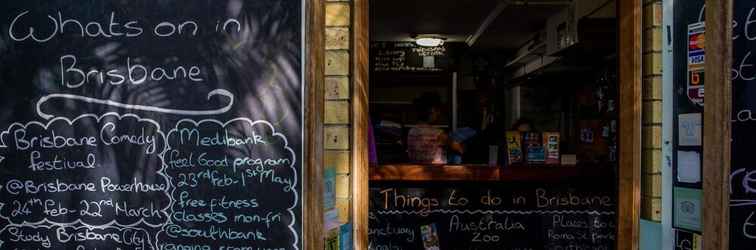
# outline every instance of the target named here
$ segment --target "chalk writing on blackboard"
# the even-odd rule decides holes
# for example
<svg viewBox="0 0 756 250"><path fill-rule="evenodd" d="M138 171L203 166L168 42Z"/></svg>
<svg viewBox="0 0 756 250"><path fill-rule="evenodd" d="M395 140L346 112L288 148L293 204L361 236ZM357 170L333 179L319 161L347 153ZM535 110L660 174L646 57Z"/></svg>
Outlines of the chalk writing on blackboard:
<svg viewBox="0 0 756 250"><path fill-rule="evenodd" d="M756 7L752 1L734 1L734 11L732 24L733 28L732 81L733 96L732 105L732 146L733 150L732 159L732 170L730 178L730 241L733 249L749 248L756 242L756 184L756 174L753 167L754 163L751 150L754 146L754 104L753 100L754 92L753 85L756 78L756 65L753 54L756 37L754 26L756 22Z"/></svg>
<svg viewBox="0 0 756 250"><path fill-rule="evenodd" d="M203 116L221 114L228 112L234 104L234 95L227 90L217 89L207 93L207 99L209 100L215 96L222 96L228 98L228 103L223 107L211 110L187 110L164 108L144 105L126 104L110 100L106 100L69 94L52 94L42 97L37 103L37 112L40 117L44 119L49 119L55 116L44 113L42 106L44 103L51 99L58 98L82 101L88 103L93 103L122 108L134 110L145 111L168 114L180 115Z"/></svg>
<svg viewBox="0 0 756 250"><path fill-rule="evenodd" d="M285 119L269 114L281 111L299 114L302 108L303 78L303 0L278 1L260 0L253 4L236 2L193 3L174 9L176 2L164 1L147 4L116 1L87 2L73 9L66 1L38 1L10 3L0 11L1 42L0 78L7 80L0 88L5 109L0 118L0 248L27 249L224 249L288 250L300 248L301 216L300 158L303 115ZM258 59L276 58L274 63L256 64ZM251 29L275 30L265 34L252 34ZM264 87L255 74L267 76ZM273 93L266 85L279 85Z"/></svg>
<svg viewBox="0 0 756 250"><path fill-rule="evenodd" d="M106 24L102 24L96 21L80 21L59 11L45 15L50 27L27 27L20 24L25 22L31 22L33 18L27 10L19 13L12 20L7 31L9 37L14 41L20 43L45 43L59 37L63 39L64 35L77 34L83 39L105 38L109 39L126 38L136 38L145 34L144 29L152 30L148 34L155 37L165 38L174 37L195 37L199 35L202 26L197 21L189 20L178 22L163 21L150 27L145 27L137 20L131 20L122 24L116 21L116 16L115 12L110 12L110 21ZM60 55L58 60L60 76L59 85L69 89L76 89L81 88L88 84L131 85L140 85L150 82L173 81L205 82L201 66L195 65L178 65L171 68L164 66L153 66L145 65L127 55L124 62L125 67L115 67L108 69L93 69L90 65L85 69L79 67L77 55L71 54ZM61 98L136 110L181 115L212 115L226 113L233 104L234 97L232 93L223 89L214 89L207 94L207 99L216 96L222 96L228 99L228 104L223 107L212 110L184 110L120 103L115 101L70 94L52 94L42 97L37 104L37 111L42 118L49 119L54 116L43 113L41 106L47 101L54 98ZM240 32L242 24L238 19L217 20L213 32ZM40 34L39 30L50 30L45 34Z"/></svg>
<svg viewBox="0 0 756 250"><path fill-rule="evenodd" d="M372 70L376 72L396 71L415 72L437 72L444 71L448 63L449 54L448 53L448 47L443 45L434 47L420 47L412 43L402 42L397 43L387 42L377 42L371 44L371 60Z"/></svg>
<svg viewBox="0 0 756 250"><path fill-rule="evenodd" d="M616 240L616 222L612 219L615 215L614 206L615 202L609 195L598 193L590 193L568 188L564 190L534 187L530 186L526 189L507 187L498 187L494 189L466 188L450 188L442 189L395 186L391 184L380 184L381 188L371 187L371 203L369 236L371 249L425 249L427 243L417 237L422 234L422 225L437 225L440 249L562 249L567 246L580 249L610 249Z"/></svg>
<svg viewBox="0 0 756 250"><path fill-rule="evenodd" d="M113 231L142 224L161 229L166 237L161 244L190 237L195 242L204 242L209 246L212 240L239 241L265 241L272 236L265 232L277 227L287 230L296 238L293 219L285 223L284 218L294 218L293 208L298 204L297 181L294 166L296 157L283 134L276 132L271 123L238 118L224 123L214 120L193 121L183 120L165 136L156 122L133 115L108 114L101 116L83 115L75 119L55 118L45 124L36 122L14 124L0 134L0 152L16 157L27 158L28 168L40 175L36 179L5 179L2 191L4 198L0 202L0 216L10 223L0 234L6 234L11 242L20 237L31 237L53 228L57 233L58 240L40 240L43 245L65 244L68 240L59 238L76 232L76 225L82 225L88 228L97 225L113 225ZM161 162L167 168L156 171L163 178L147 182L137 176L125 181L115 181L123 178L108 160L100 159L93 153L71 154L67 151L111 150L126 149L141 155L140 160ZM86 176L98 176L77 181L61 179L55 173L73 170L81 171ZM281 190L275 197L255 197L246 192L262 194L264 190ZM151 244L147 235L132 235L138 244ZM226 195L204 194L200 190L226 190ZM68 200L81 195L87 198L71 206ZM88 131L72 137L70 131ZM96 123L96 130L82 129ZM121 196L125 192L137 196ZM112 199L119 196L128 199ZM142 128L125 130L136 126ZM33 233L37 228L43 232Z"/></svg>

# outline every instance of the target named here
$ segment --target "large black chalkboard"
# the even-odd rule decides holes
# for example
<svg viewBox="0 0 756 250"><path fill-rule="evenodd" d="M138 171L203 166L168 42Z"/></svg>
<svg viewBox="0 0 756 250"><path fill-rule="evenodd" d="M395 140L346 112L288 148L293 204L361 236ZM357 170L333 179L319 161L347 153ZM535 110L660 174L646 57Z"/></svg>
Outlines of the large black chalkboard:
<svg viewBox="0 0 756 250"><path fill-rule="evenodd" d="M369 233L370 249L379 250L404 250L425 249L422 228L431 225L435 227L440 249L471 250L493 249L500 250L512 250L547 249L551 250L572 249L614 249L616 242L616 190L611 182L594 179L590 181L574 179L560 183L514 182L503 183L485 182L435 182L417 183L371 182L370 193L370 213ZM613 178L600 178L604 180Z"/></svg>
<svg viewBox="0 0 756 250"><path fill-rule="evenodd" d="M732 107L733 111L732 134L731 188L730 215L731 228L730 229L731 249L751 249L756 243L756 159L753 155L753 151L756 146L756 119L753 113L756 109L756 67L756 60L753 54L756 50L756 30L753 25L756 20L756 2L740 0L735 0L734 5L733 56Z"/></svg>
<svg viewBox="0 0 756 250"><path fill-rule="evenodd" d="M303 0L234 0L206 1L152 0L118 1L113 0L51 1L4 1L0 13L0 249L301 249L302 215L301 196L303 97Z"/></svg>
<svg viewBox="0 0 756 250"><path fill-rule="evenodd" d="M753 182L756 177L756 160L752 152L756 145L756 123L753 112L756 108L756 87L752 86L756 80L756 72L753 53L756 49L756 31L751 27L756 19L756 5L753 1L735 0L734 5L733 36L733 63L731 72L732 78L732 149L730 193L730 249L751 249L756 243L756 187ZM675 77L677 104L677 113L688 112L701 112L701 107L695 107L687 104L685 99L686 69L686 51L689 45L685 35L683 28L690 23L704 21L704 0L695 0L676 5L675 22L676 37L675 50Z"/></svg>

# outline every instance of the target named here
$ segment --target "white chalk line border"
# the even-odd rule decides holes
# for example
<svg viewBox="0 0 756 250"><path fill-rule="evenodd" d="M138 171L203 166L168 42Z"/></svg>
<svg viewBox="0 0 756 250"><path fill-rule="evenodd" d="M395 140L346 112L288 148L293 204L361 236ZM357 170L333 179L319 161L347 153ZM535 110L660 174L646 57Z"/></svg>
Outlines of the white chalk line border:
<svg viewBox="0 0 756 250"><path fill-rule="evenodd" d="M212 110L189 110L173 109L141 105L127 104L110 100L106 100L84 96L71 94L52 94L44 96L37 101L36 108L37 114L43 119L48 120L55 117L42 111L42 107L48 100L57 98L82 101L88 103L92 103L110 106L127 109L160 113L193 116L202 116L224 114L230 110L234 103L234 95L226 89L216 89L209 92L206 97L208 101L214 96L218 96L218 95L227 97L230 101L223 107Z"/></svg>
<svg viewBox="0 0 756 250"><path fill-rule="evenodd" d="M380 211L376 211L377 214L384 215L416 215L439 214L465 214L469 215L484 214L494 214L531 215L535 214L542 215L565 214L605 215L615 215L615 212L591 210L592 211L578 210L556 210L552 211L548 210L528 211L518 210L473 210L465 209L467 210L451 209L432 209L434 210L416 211L388 210Z"/></svg>
<svg viewBox="0 0 756 250"><path fill-rule="evenodd" d="M756 206L756 200L748 199L732 199L734 200L730 200L730 207L741 207L752 206Z"/></svg>
<svg viewBox="0 0 756 250"><path fill-rule="evenodd" d="M36 229L43 228L49 230L54 227L71 228L75 230L85 229L96 229L103 230L114 229L119 231L123 231L124 229L128 229L137 231L142 232L147 236L147 242L145 242L145 245L152 247L151 244L151 236L148 231L142 228L132 227L116 227L107 225L99 226L90 226L85 224L73 225L57 225L45 222L36 223L25 225L18 225L10 224L12 225L7 225L0 230L0 232L4 232L10 227L30 227ZM0 238L0 240L0 247L5 243ZM47 225L44 224L47 223Z"/></svg>
<svg viewBox="0 0 756 250"><path fill-rule="evenodd" d="M5 130L0 133L0 148L8 148L3 138L7 136L14 127L19 127L25 129L32 125L39 126L45 130L49 129L49 126L56 122L62 121L66 122L71 126L79 120L87 118L92 118L99 124L103 118L110 116L114 116L120 121L126 118L132 118L137 120L137 122L148 122L155 126L157 130L155 133L161 137L163 141L163 153L167 144L167 140L159 124L155 121L150 119L142 118L134 114L121 114L114 112L110 112L99 116L92 114L83 114L71 120L65 117L57 117L48 121L46 125L37 121L32 121L25 124L21 123L13 123ZM78 224L93 228L101 228L99 227L141 229L135 226L142 224L154 228L158 228L163 226L149 223L142 218L133 223L127 224L121 224L114 219L107 223L100 225L91 225L79 219L71 222L57 222L51 221L47 218L37 221L30 222L25 220L20 223L14 223L7 217L0 214L0 218L5 219L9 224L2 228L0 232L4 232L9 227L38 226L38 225L47 224L54 226L67 227L73 227ZM156 173L164 178L167 187L171 186L170 180L164 172L165 168L165 161L161 152L155 154L159 158L161 167ZM166 221L171 218L167 211L171 207L169 206L160 210L162 214L166 217ZM162 192L169 200L169 205L172 198L167 190ZM0 209L4 207L5 203L0 203ZM3 241L0 241L0 246L2 246Z"/></svg>
<svg viewBox="0 0 756 250"><path fill-rule="evenodd" d="M224 122L222 122L215 119L204 119L199 121L195 121L191 119L183 119L178 121L175 127L170 130L166 136L167 140L174 133L178 132L182 123L188 123L198 128L204 123L212 123L220 126L224 128L230 124L236 122L245 122L252 128L259 124L266 125L270 130L273 136L280 137L284 144L284 148L291 154L292 162L288 167L293 171L292 192L294 195L294 202L287 210L291 216L292 220L288 227L294 237L294 242L292 246L296 249L299 250L298 246L299 236L294 227L297 218L293 210L299 203L299 195L297 191L298 179L298 173L295 167L297 160L297 155L289 145L288 140L284 134L277 132L275 128L270 122L263 120L259 120L253 121L247 118L240 117ZM174 193L177 188L173 186L172 178L168 175L167 177L171 186L170 203L169 208L172 214L174 213L173 208L175 201L173 198ZM166 223L157 234L155 238L156 247L159 246L159 235L165 233L166 226L175 225L170 216ZM171 150L170 145L166 140L166 146L162 155Z"/></svg>

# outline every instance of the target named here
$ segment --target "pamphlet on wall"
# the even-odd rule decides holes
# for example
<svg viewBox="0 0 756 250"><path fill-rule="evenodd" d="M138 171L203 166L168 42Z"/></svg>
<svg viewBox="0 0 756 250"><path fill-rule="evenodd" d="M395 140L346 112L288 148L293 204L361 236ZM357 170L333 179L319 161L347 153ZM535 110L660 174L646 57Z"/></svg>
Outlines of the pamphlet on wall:
<svg viewBox="0 0 756 250"><path fill-rule="evenodd" d="M431 224L429 225L425 225L421 226L421 233L423 241L423 245L425 250L440 250L440 243L437 231L436 225L435 224Z"/></svg>
<svg viewBox="0 0 756 250"><path fill-rule="evenodd" d="M527 132L529 133L524 133L523 137L523 141L525 145L526 149L525 151L528 164L544 164L545 160L545 152L542 138L542 134L537 132Z"/></svg>
<svg viewBox="0 0 756 250"><path fill-rule="evenodd" d="M506 131L506 138L507 144L506 142L507 160L508 164L513 165L520 164L523 162L522 143L522 137L520 131Z"/></svg>
<svg viewBox="0 0 756 250"><path fill-rule="evenodd" d="M323 194L324 210L326 211L335 209L335 204L336 196L335 198L336 180L336 172L335 167L327 167L324 174L324 196Z"/></svg>
<svg viewBox="0 0 756 250"><path fill-rule="evenodd" d="M353 243L352 242L352 237L353 239L352 232L353 228L351 223L348 223L340 226L340 244L341 250L352 250Z"/></svg>
<svg viewBox="0 0 756 250"><path fill-rule="evenodd" d="M556 165L560 164L560 132L543 132L543 142L545 153L545 164L550 165Z"/></svg>
<svg viewBox="0 0 756 250"><path fill-rule="evenodd" d="M326 246L326 250L340 250L340 238L339 240L340 234L340 230L339 228L335 228L333 229L328 231L326 237L326 243L325 241Z"/></svg>

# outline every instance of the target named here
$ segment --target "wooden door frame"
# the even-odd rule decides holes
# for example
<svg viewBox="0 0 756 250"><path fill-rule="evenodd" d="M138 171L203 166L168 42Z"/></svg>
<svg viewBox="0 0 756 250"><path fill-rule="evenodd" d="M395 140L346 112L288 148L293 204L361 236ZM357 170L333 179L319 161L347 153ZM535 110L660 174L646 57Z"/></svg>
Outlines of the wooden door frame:
<svg viewBox="0 0 756 250"><path fill-rule="evenodd" d="M731 133L732 95L730 75L732 59L732 36L733 0L706 0L706 32L705 46L706 52L705 73L706 92L703 119L703 167L702 171L703 181L703 232L704 240L703 247L707 250L729 250L729 229L730 225L729 214L729 191L731 155Z"/></svg>
<svg viewBox="0 0 756 250"><path fill-rule="evenodd" d="M642 90L642 0L617 0L618 38L618 45L619 117L619 147L617 223L617 250L639 250L640 230L641 172L641 158Z"/></svg>
<svg viewBox="0 0 756 250"><path fill-rule="evenodd" d="M617 8L619 51L619 78L620 100L619 156L617 250L639 250L641 157L642 65L642 0L617 0ZM367 138L369 122L368 104L369 76L369 0L354 0L352 42L353 46L352 67L353 74L352 85L353 136L352 165L352 206L354 241L354 249L368 249L368 219L369 171Z"/></svg>
<svg viewBox="0 0 756 250"><path fill-rule="evenodd" d="M305 24L304 34L305 44L305 74L306 104L304 108L305 116L304 146L305 150L302 174L303 174L302 183L303 188L302 197L303 202L302 211L303 216L302 227L304 231L301 241L304 249L325 249L324 228L324 211L323 202L324 170L323 166L324 152L324 80L325 10L324 0L305 0L304 12Z"/></svg>
<svg viewBox="0 0 756 250"><path fill-rule="evenodd" d="M351 209L354 241L354 249L368 249L369 182L369 163L368 126L370 126L369 115L369 43L369 0L353 0L353 27L351 43L353 51L352 55L352 122L353 126L352 143L352 169L351 173L352 191L352 205Z"/></svg>

